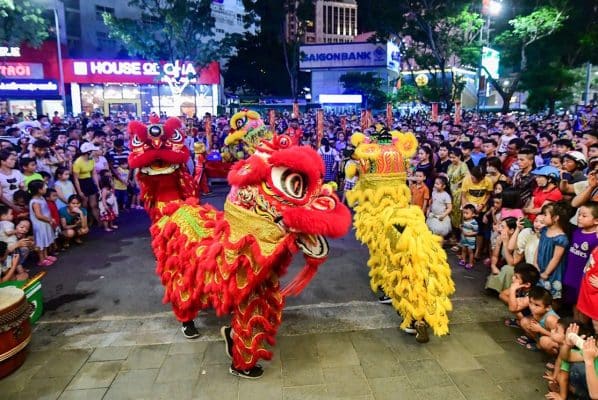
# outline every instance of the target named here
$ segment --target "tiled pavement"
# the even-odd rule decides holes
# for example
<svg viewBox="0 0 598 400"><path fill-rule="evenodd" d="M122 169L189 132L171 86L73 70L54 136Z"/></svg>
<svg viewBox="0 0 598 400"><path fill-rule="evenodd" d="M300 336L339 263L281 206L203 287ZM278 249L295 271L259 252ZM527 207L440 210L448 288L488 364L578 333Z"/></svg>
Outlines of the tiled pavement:
<svg viewBox="0 0 598 400"><path fill-rule="evenodd" d="M399 321L389 307L374 303L287 310L272 361L265 363L266 371L262 380L246 381L229 375L223 344L218 337L218 322L212 315L201 319L203 336L195 341L185 341L172 317L164 314L152 317L42 323L37 326L26 363L17 372L0 381L0 399L166 399L173 400L196 399L257 399L262 400L277 399L294 400L315 399L440 400L542 399L547 388L541 379L545 357L519 347L514 340L518 331L504 327L500 321L505 314L504 307L492 298L474 297L455 301L450 335L440 338L433 337L429 344L420 345L397 329Z"/></svg>

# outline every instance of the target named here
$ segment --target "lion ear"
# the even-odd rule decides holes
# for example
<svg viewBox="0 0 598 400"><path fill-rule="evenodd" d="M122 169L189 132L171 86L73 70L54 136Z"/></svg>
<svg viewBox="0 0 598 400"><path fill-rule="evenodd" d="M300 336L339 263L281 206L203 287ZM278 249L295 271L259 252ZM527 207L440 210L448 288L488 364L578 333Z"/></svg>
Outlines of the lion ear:
<svg viewBox="0 0 598 400"><path fill-rule="evenodd" d="M366 137L363 133L358 132L354 132L356 133L353 133L350 139L352 145L355 147L360 146L358 145L365 141Z"/></svg>
<svg viewBox="0 0 598 400"><path fill-rule="evenodd" d="M392 132L392 135L395 146L404 158L405 159L411 158L416 152L418 147L418 142L416 137L412 132L402 133L394 131L396 132Z"/></svg>

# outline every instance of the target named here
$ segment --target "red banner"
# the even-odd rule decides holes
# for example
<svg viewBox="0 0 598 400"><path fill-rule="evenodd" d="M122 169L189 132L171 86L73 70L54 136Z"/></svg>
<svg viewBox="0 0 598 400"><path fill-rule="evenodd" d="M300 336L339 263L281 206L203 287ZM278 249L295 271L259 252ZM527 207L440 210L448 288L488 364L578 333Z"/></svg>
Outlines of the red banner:
<svg viewBox="0 0 598 400"><path fill-rule="evenodd" d="M437 102L432 102L431 107L431 118L432 122L437 122L438 118L438 106L439 106Z"/></svg>
<svg viewBox="0 0 598 400"><path fill-rule="evenodd" d="M455 125L459 125L461 122L461 102L459 101L455 101L455 112L454 123Z"/></svg>
<svg viewBox="0 0 598 400"><path fill-rule="evenodd" d="M271 132L275 132L276 127L275 126L275 117L276 119L275 111L274 109L270 109L268 113L269 119L269 128Z"/></svg>
<svg viewBox="0 0 598 400"><path fill-rule="evenodd" d="M367 111L362 109L360 112L360 122L361 132L364 132L367 127L367 122L366 118L367 118L366 112Z"/></svg>
<svg viewBox="0 0 598 400"><path fill-rule="evenodd" d="M206 137L208 145L207 154L211 150L212 146L212 120L211 115L206 115L204 118L204 126L206 134Z"/></svg>
<svg viewBox="0 0 598 400"><path fill-rule="evenodd" d="M324 135L324 110L322 109L318 109L317 112L316 116L317 140L317 148L319 148L321 144L321 141Z"/></svg>
<svg viewBox="0 0 598 400"><path fill-rule="evenodd" d="M293 108L292 117L294 118L298 118L300 117L300 113L299 106L298 102L294 102L293 104Z"/></svg>
<svg viewBox="0 0 598 400"><path fill-rule="evenodd" d="M386 121L387 127L390 131L392 129L394 120L393 116L392 103L387 103L386 110Z"/></svg>
<svg viewBox="0 0 598 400"><path fill-rule="evenodd" d="M343 132L344 133L345 133L347 126L347 117L345 116L341 116L340 121L340 125Z"/></svg>

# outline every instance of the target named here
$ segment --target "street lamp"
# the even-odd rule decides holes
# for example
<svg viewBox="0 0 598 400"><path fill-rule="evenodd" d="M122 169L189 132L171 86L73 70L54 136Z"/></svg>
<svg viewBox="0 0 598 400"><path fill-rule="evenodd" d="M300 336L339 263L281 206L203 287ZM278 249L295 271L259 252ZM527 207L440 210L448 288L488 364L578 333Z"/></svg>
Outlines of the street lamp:
<svg viewBox="0 0 598 400"><path fill-rule="evenodd" d="M480 32L480 47L484 46L484 44L489 45L490 39L490 29L491 17L495 17L499 15L502 10L502 2L495 0L482 0L482 7L481 12L484 17L485 15L485 20ZM477 91L476 112L479 112L482 88L480 88L482 67L481 66L483 58L483 50L481 53L480 66L477 71L477 80L478 84ZM486 35L483 35L485 31ZM486 36L485 41L484 36Z"/></svg>

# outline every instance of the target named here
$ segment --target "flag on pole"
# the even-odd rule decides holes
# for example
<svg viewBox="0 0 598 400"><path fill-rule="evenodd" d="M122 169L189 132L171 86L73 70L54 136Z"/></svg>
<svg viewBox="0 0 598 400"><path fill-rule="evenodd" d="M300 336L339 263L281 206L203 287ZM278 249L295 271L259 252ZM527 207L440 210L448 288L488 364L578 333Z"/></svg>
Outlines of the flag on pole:
<svg viewBox="0 0 598 400"><path fill-rule="evenodd" d="M317 132L316 130L317 138L317 148L319 148L324 134L324 111L323 109L319 109L317 110L316 119L316 126Z"/></svg>
<svg viewBox="0 0 598 400"><path fill-rule="evenodd" d="M292 117L295 118L299 118L300 114L299 106L298 102L293 102L293 106Z"/></svg>
<svg viewBox="0 0 598 400"><path fill-rule="evenodd" d="M366 110L362 109L360 112L360 124L361 132L364 132L368 125L367 126L368 121L366 119Z"/></svg>
<svg viewBox="0 0 598 400"><path fill-rule="evenodd" d="M437 122L438 118L438 103L436 102L432 102L431 107L431 118L432 122Z"/></svg>
<svg viewBox="0 0 598 400"><path fill-rule="evenodd" d="M340 119L340 125L343 132L344 133L345 133L347 126L347 117L343 115Z"/></svg>
<svg viewBox="0 0 598 400"><path fill-rule="evenodd" d="M459 101L455 101L455 111L454 124L459 125L461 122L461 102Z"/></svg>
<svg viewBox="0 0 598 400"><path fill-rule="evenodd" d="M389 130L392 129L393 125L393 116L392 103L388 102L386 108L386 121L387 127Z"/></svg>
<svg viewBox="0 0 598 400"><path fill-rule="evenodd" d="M269 123L270 131L274 133L275 131L275 111L274 109L270 109L268 115L269 113Z"/></svg>
<svg viewBox="0 0 598 400"><path fill-rule="evenodd" d="M399 90L401 89L402 85L402 77L399 77L397 80L396 85L396 89Z"/></svg>
<svg viewBox="0 0 598 400"><path fill-rule="evenodd" d="M211 150L212 146L213 139L212 136L212 119L211 115L206 115L204 118L204 124L207 142L208 147L207 151L209 152Z"/></svg>

